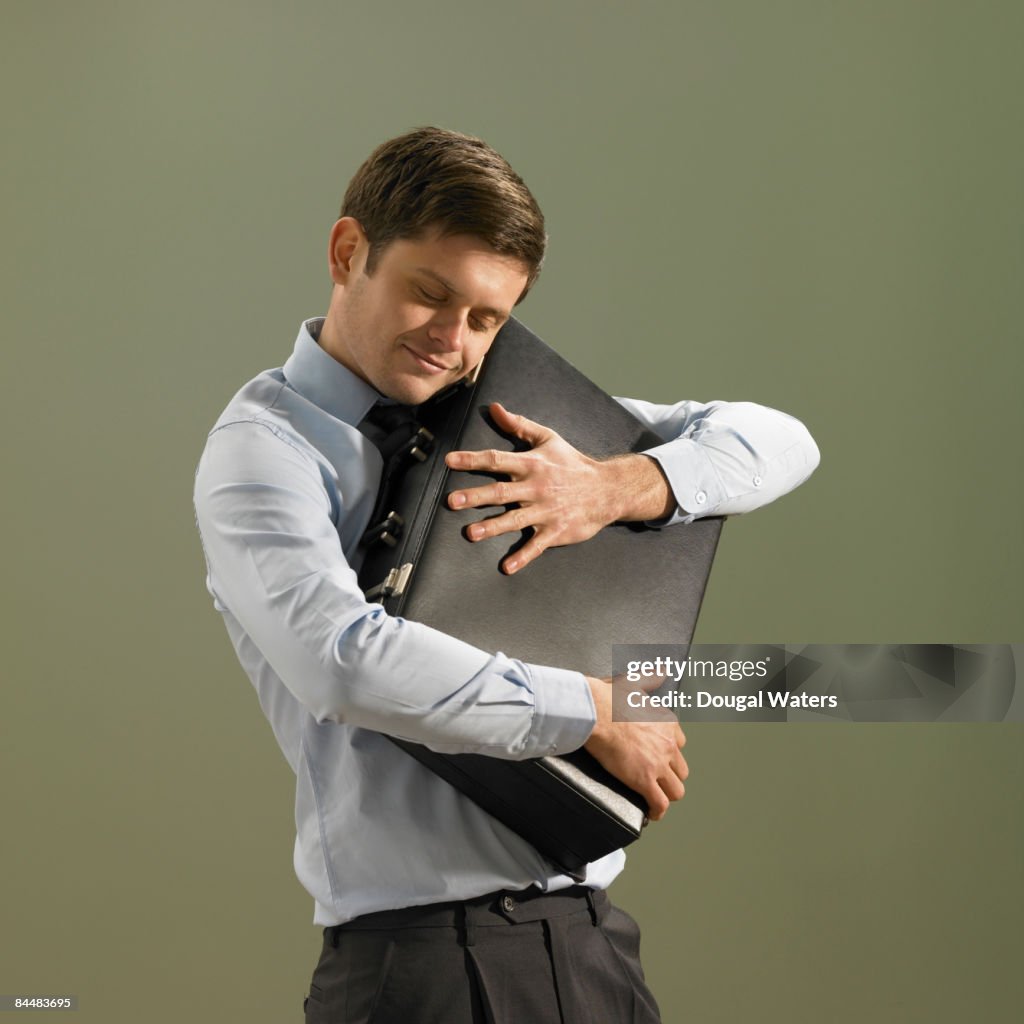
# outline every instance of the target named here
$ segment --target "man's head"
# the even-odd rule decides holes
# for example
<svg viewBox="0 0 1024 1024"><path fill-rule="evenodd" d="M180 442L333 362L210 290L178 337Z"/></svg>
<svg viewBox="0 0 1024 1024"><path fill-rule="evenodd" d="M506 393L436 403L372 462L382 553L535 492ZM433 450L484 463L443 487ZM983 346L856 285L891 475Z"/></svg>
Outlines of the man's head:
<svg viewBox="0 0 1024 1024"><path fill-rule="evenodd" d="M528 267L528 281L521 300L538 277L546 246L543 215L530 191L504 158L480 139L435 127L419 128L379 145L354 175L345 194L339 216L355 218L360 223L370 243L367 271L372 275L382 251L393 241L401 239L417 240L435 232L438 236L473 235L500 255L516 258Z"/></svg>
<svg viewBox="0 0 1024 1024"><path fill-rule="evenodd" d="M329 264L335 287L319 343L327 352L383 394L406 404L418 404L473 370L487 352L497 332L537 277L544 252L543 218L531 193L503 159L480 140L434 128L420 129L379 146L353 178L329 242Z"/></svg>

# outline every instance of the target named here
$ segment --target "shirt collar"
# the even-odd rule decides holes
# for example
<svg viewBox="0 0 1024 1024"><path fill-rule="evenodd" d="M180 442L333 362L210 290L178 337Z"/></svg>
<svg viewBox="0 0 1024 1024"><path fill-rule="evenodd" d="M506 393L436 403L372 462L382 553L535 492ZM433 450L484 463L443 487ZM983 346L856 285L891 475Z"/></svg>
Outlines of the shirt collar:
<svg viewBox="0 0 1024 1024"><path fill-rule="evenodd" d="M376 390L323 350L317 340L324 321L323 317L306 320L300 328L293 351L283 367L284 376L296 392L336 418L353 426L358 425L373 405L383 398Z"/></svg>

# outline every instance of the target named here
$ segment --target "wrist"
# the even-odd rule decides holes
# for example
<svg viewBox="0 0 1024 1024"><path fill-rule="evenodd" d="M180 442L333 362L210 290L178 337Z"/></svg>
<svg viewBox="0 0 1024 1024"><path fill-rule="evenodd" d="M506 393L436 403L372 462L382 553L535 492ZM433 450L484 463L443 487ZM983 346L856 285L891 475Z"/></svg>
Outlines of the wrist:
<svg viewBox="0 0 1024 1024"><path fill-rule="evenodd" d="M643 454L632 454L613 458L601 464L605 475L605 492L609 497L612 516L607 522L641 522L668 518L678 507L673 493L659 462Z"/></svg>

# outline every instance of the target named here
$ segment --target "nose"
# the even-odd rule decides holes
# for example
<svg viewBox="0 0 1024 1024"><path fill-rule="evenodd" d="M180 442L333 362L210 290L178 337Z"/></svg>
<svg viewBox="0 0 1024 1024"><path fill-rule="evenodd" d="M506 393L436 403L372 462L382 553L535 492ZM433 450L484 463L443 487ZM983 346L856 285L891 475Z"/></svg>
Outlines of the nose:
<svg viewBox="0 0 1024 1024"><path fill-rule="evenodd" d="M463 313L451 310L437 312L429 326L428 334L432 341L438 345L443 351L457 352L462 350L468 325L467 318Z"/></svg>

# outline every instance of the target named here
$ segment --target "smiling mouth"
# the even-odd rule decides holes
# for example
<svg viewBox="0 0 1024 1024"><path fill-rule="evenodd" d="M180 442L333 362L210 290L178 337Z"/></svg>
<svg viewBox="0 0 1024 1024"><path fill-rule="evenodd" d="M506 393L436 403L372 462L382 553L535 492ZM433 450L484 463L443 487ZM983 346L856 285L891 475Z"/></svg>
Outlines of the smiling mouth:
<svg viewBox="0 0 1024 1024"><path fill-rule="evenodd" d="M438 374L448 372L454 372L458 367L450 367L429 357L423 355L406 345L403 346L412 357L417 364L427 372L433 374Z"/></svg>

